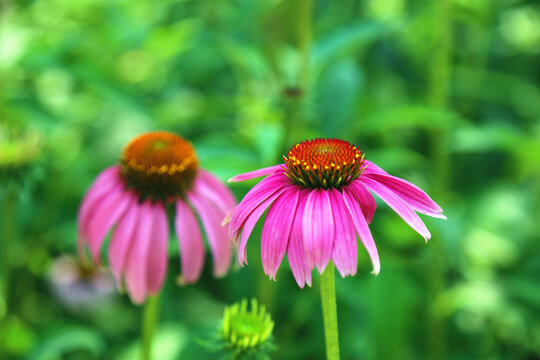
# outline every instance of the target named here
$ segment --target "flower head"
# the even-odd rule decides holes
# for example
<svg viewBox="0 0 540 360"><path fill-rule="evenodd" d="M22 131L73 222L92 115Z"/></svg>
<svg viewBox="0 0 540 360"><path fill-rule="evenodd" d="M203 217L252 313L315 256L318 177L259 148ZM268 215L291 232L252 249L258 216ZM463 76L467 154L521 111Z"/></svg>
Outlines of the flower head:
<svg viewBox="0 0 540 360"><path fill-rule="evenodd" d="M63 256L54 260L49 271L49 279L53 290L60 301L70 309L89 312L88 311L97 309L102 305L112 299L115 292L114 278L103 269L85 267L75 259L68 256Z"/></svg>
<svg viewBox="0 0 540 360"><path fill-rule="evenodd" d="M42 141L40 136L37 132L30 130L22 132L18 132L8 128L4 125L0 127L0 181L5 180L11 180L15 183L19 183L24 180L27 176L32 164L36 162L42 149Z"/></svg>
<svg viewBox="0 0 540 360"><path fill-rule="evenodd" d="M380 270L380 263L376 246L368 226L374 216L376 204L371 192L378 196L387 204L427 241L432 236L416 212L444 219L441 208L423 191L412 183L388 174L375 164L365 159L364 154L355 146L345 141L334 139L315 139L295 144L283 159L285 163L232 177L229 181L242 181L262 176L268 176L251 189L230 216L229 234L240 243L238 256L241 264L247 263L246 244L255 225L264 212L269 208L263 227L261 242L262 262L265 273L273 280L286 252L294 276L299 286L311 285L311 272L316 267L321 274L331 259L343 277L356 274L357 264L357 235L367 251L373 265L373 273L378 274Z"/></svg>
<svg viewBox="0 0 540 360"><path fill-rule="evenodd" d="M198 160L191 144L180 136L168 132L160 131L141 135L127 145L121 157L121 164L105 169L96 179L83 199L78 216L78 247L80 255L84 254L84 245L88 245L92 260L99 265L101 250L108 232L114 227L108 249L109 266L121 289L124 282L133 302L142 303L148 295L155 294L161 289L167 270L167 252L169 237L169 225L166 206L175 205L174 225L179 243L182 275L181 282L185 284L197 281L200 276L204 262L205 252L197 214L205 230L214 261L214 275L223 276L229 268L231 257L230 241L226 231L220 224L225 214L236 204L233 195L215 176L199 167Z"/></svg>
<svg viewBox="0 0 540 360"><path fill-rule="evenodd" d="M251 309L248 309L248 301L244 298L242 301L225 308L221 330L221 336L223 341L227 344L227 348L241 352L243 352L257 349L268 340L272 333L274 323L271 318L270 314L266 312L264 306L258 304L256 299L251 299Z"/></svg>

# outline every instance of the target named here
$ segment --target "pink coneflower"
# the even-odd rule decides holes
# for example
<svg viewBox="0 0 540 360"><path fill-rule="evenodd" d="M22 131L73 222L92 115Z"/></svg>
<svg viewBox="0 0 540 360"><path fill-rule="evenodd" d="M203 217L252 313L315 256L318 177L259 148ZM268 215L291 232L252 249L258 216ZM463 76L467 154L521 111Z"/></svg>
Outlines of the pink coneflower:
<svg viewBox="0 0 540 360"><path fill-rule="evenodd" d="M166 207L174 205L174 222L180 249L182 282L188 284L198 280L204 263L205 249L197 215L205 229L214 264L214 276L222 276L227 272L231 261L230 241L226 230L221 225L222 218L236 204L233 195L215 176L199 167L198 160L191 144L180 136L168 132L161 131L143 134L131 141L123 151L120 165L113 166L102 171L89 189L82 202L78 217L78 251L82 255L87 244L93 262L99 265L101 249L107 234L114 227L107 253L110 268L120 289L124 283L133 302L142 304L148 295L157 294L162 287L167 270L167 251L169 240L169 224Z"/></svg>
<svg viewBox="0 0 540 360"><path fill-rule="evenodd" d="M263 228L261 240L262 263L265 273L273 280L286 252L295 280L301 288L312 283L312 269L316 267L321 275L331 259L343 278L357 272L357 235L367 251L373 265L373 273L378 274L381 269L377 249L368 225L373 218L376 207L372 192L387 204L427 241L431 237L430 233L416 212L444 219L441 208L423 191L412 183L388 174L374 163L365 160L363 153L355 146L345 141L333 139L316 139L298 143L290 149L282 164L235 176L228 181L242 181L262 176L269 175L252 188L234 210L230 219L230 234L236 240L240 240L238 257L241 264L247 263L246 254L246 244L255 225L264 212L269 208Z"/></svg>

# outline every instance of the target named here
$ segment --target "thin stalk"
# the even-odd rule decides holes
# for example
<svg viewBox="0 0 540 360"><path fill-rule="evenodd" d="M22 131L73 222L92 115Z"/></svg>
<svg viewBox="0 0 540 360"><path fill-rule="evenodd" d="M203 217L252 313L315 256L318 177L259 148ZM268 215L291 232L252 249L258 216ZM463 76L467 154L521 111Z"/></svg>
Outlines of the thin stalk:
<svg viewBox="0 0 540 360"><path fill-rule="evenodd" d="M155 330L159 317L159 295L147 298L144 310L144 316L142 333L141 356L140 355L141 360L151 360L152 356L151 355L152 341Z"/></svg>
<svg viewBox="0 0 540 360"><path fill-rule="evenodd" d="M0 319L5 315L7 315L9 298L9 278L10 268L9 264L10 260L10 245L13 240L14 234L14 225L15 195L11 189L7 188L5 194L2 210L3 217L2 222L2 230L0 242L0 262L1 266L0 279L1 286L0 291L0 301L3 302L3 310L0 303Z"/></svg>
<svg viewBox="0 0 540 360"><path fill-rule="evenodd" d="M310 51L312 36L312 22L313 0L299 0L298 7L297 32L298 49L300 53L299 78L298 82L301 87L307 86L309 81L309 63Z"/></svg>
<svg viewBox="0 0 540 360"><path fill-rule="evenodd" d="M295 141L295 133L302 133L303 122L302 105L310 84L310 59L312 35L313 0L295 0L295 16L290 17L296 30L296 45L298 52L298 67L295 84L290 84L287 88L283 89L283 126L284 134L280 154L278 158L281 162L281 151L286 151Z"/></svg>
<svg viewBox="0 0 540 360"><path fill-rule="evenodd" d="M334 266L331 261L321 276L320 285L321 299L324 325L327 360L340 360L339 345L338 327L337 318L337 309L336 302L335 285Z"/></svg>

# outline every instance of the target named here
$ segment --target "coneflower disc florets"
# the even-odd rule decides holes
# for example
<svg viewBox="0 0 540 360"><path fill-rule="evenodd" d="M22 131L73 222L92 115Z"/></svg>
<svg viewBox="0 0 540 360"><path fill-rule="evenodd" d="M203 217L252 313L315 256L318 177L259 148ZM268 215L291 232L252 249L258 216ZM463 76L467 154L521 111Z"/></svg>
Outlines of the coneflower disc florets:
<svg viewBox="0 0 540 360"><path fill-rule="evenodd" d="M296 183L305 187L326 189L331 188L340 188L358 177L364 169L364 155L357 147L346 141L335 139L325 139L319 138L317 139L304 141L293 146L283 158L287 166L286 175Z"/></svg>
<svg viewBox="0 0 540 360"><path fill-rule="evenodd" d="M195 177L198 167L198 160L192 145L185 139L175 134L163 131L141 134L128 144L124 150L121 158L122 168L122 175L128 187L132 187L140 195L141 199L149 198L162 201L167 201L183 195L191 186Z"/></svg>

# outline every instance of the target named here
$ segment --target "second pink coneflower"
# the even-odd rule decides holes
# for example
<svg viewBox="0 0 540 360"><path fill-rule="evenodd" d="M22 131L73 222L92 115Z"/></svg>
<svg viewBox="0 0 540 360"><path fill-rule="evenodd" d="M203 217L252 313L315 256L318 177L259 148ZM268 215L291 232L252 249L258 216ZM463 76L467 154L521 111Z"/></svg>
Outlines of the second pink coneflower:
<svg viewBox="0 0 540 360"><path fill-rule="evenodd" d="M230 240L226 231L221 225L222 218L236 204L233 195L214 175L200 168L196 154L191 144L180 136L168 132L160 131L141 135L128 144L121 157L121 164L110 167L101 172L83 199L78 216L78 247L81 255L87 244L93 263L100 264L100 255L107 233L113 229L108 250L109 266L121 288L124 284L134 303L143 303L147 296L157 294L162 287L167 270L169 238L169 224L166 207L174 208L174 223L179 245L183 283L193 283L199 278L204 264L205 248L198 218L206 232L214 263L214 275L221 276L227 272L231 259Z"/></svg>

